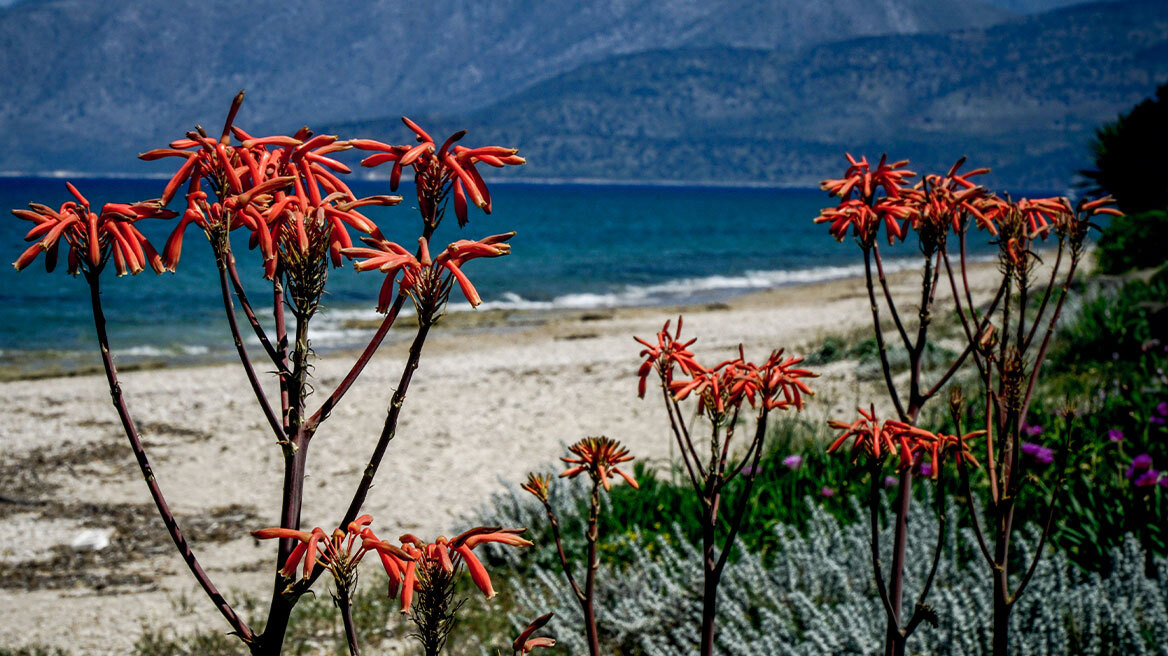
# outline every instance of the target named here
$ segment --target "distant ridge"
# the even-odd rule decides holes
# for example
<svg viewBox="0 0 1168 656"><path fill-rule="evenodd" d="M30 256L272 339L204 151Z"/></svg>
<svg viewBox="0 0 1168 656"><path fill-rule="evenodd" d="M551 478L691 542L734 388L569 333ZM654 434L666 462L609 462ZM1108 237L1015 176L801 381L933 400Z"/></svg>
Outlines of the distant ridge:
<svg viewBox="0 0 1168 656"><path fill-rule="evenodd" d="M1097 125L1144 98L1168 78L1168 2L1152 1L1079 6L986 28L943 34L870 37L790 52L724 48L665 50L620 57L578 68L470 115L435 119L451 126L470 127L476 140L522 145L532 164L513 173L543 177L758 182L806 188L841 167L843 151L912 158L915 168L946 169L958 155L967 154L972 164L994 166L994 183L1029 189L1064 189L1087 160L1087 142ZM390 119L334 125L341 132L401 137L400 122Z"/></svg>
<svg viewBox="0 0 1168 656"><path fill-rule="evenodd" d="M599 0L592 2L509 0L471 5L455 0L315 3L304 0L144 0L132 3L30 0L0 11L0 171L46 174L63 170L102 174L158 174L160 165L136 162L136 153L163 144L197 123L215 123L235 90L249 89L240 122L255 131L292 131L302 122L348 135L402 137L396 117L404 113L475 131L474 140L521 144L533 163L517 173L538 178L668 181L806 186L837 167L842 149L903 153L933 166L960 153L995 164L1002 180L1029 186L1063 185L1082 163L1083 142L1095 125L1144 97L1166 76L1165 2L1149 0L1077 7L1023 18L1068 0L834 0L827 2L728 0Z"/></svg>

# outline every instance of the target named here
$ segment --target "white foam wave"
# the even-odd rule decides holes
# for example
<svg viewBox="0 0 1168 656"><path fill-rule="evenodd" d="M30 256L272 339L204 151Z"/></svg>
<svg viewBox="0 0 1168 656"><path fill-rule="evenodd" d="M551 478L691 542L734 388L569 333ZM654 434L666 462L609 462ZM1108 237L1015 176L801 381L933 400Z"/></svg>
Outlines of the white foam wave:
<svg viewBox="0 0 1168 656"><path fill-rule="evenodd" d="M559 295L549 300L530 299L510 291L502 293L479 306L479 310L547 311L552 310L590 310L709 301L734 295L789 285L808 284L863 275L863 265L840 265L797 269L771 270L750 270L738 275L721 275L675 279L647 285L627 285L622 288L605 292L579 292ZM381 316L371 308L350 308L331 309L319 317L310 330L310 338L318 348L338 348L359 346L367 339L373 329L345 327L355 321L370 322L379 320ZM919 266L919 258L899 258L884 262L885 273L892 273ZM447 312L459 312L472 310L454 290ZM408 303L401 314L405 316L413 315L413 309Z"/></svg>
<svg viewBox="0 0 1168 656"><path fill-rule="evenodd" d="M115 354L120 356L141 357L159 357L180 355L193 356L197 356L206 355L210 350L207 346L197 345L188 345L169 347L162 347L146 345L138 345L133 347L117 349Z"/></svg>
<svg viewBox="0 0 1168 656"><path fill-rule="evenodd" d="M526 299L512 292L505 292L497 299L484 302L480 309L547 310L563 309L580 310L665 304L708 300L724 296L790 285L814 283L863 275L863 265L842 265L786 270L751 270L738 275L718 275L696 278L681 278L648 285L626 285L621 289L605 293L585 292L560 295L548 301ZM884 267L887 273L897 272L920 265L914 257L887 261ZM466 309L452 304L452 309Z"/></svg>

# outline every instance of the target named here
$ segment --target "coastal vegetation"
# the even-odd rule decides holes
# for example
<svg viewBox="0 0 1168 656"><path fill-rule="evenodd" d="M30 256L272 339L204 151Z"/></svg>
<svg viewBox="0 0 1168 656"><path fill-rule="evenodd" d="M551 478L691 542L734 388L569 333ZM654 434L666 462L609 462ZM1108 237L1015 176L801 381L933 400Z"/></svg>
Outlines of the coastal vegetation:
<svg viewBox="0 0 1168 656"><path fill-rule="evenodd" d="M755 343L727 353L696 356L680 317L629 351L628 395L660 397L675 458L667 467L628 466L636 454L607 436L574 436L557 477L537 472L491 499L450 538L407 533L389 541L384 523L361 511L390 446L425 438L424 426L397 437L411 382L455 289L473 307L482 302L463 265L510 254L510 231L437 248L430 243L449 210L460 228L495 207L478 168L524 165L515 148L461 145L465 130L439 141L406 117L407 145L311 133L255 137L235 124L241 91L217 135L198 127L142 159L180 162L156 200L94 204L70 182L71 200L56 208L34 202L14 214L33 224L15 268L60 266L88 288L94 333L115 412L169 539L205 596L181 604L214 606L220 626L184 636L146 625L136 647L139 654L373 653L416 641L423 653L766 653L918 653L944 646L949 653L1161 653L1168 642L1168 376L1168 274L1140 239L1143 224L1115 209L1108 176L1098 175L1095 196L1015 198L977 183L987 169L912 173L907 162L848 156L843 176L820 184L835 204L808 218L859 253L872 326L865 334L832 335L748 361ZM101 299L109 276L174 271L192 225L209 240L228 329L255 400L252 411L282 458L283 478L276 525L237 527L271 547L268 591L219 590L172 512L121 384ZM416 323L396 384L382 408L385 420L375 440L352 439L353 448L373 447L342 517L314 529L301 522L308 486L309 444L374 358L394 323ZM385 318L346 374L327 384L316 378L309 325L321 310L330 268L349 261L361 272L384 274L370 299ZM407 175L415 181L418 235L391 241L359 208L402 204L400 195L355 196L341 178L350 169L331 155L353 149L369 152L362 166L389 165L391 193ZM862 405L842 420L818 387L827 364L854 366ZM919 250L919 284L906 297L886 276L883 243L909 242ZM989 287L972 285L974 239L990 246ZM136 225L152 219L175 222L166 244L157 250ZM264 313L246 294L243 276L265 280L272 301ZM258 257L237 260L229 234L246 232ZM1111 169L1111 145L1097 147L1101 172ZM1107 226L1097 252L1087 246L1101 223ZM495 582L503 580L511 594L496 597ZM434 486L459 485L436 475Z"/></svg>

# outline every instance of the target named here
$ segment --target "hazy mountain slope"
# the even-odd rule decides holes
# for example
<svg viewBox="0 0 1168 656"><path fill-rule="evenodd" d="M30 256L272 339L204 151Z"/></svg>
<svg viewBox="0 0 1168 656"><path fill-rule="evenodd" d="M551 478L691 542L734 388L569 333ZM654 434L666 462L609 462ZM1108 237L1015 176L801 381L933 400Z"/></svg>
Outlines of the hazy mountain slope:
<svg viewBox="0 0 1168 656"><path fill-rule="evenodd" d="M830 2L723 0L600 0L584 3L565 0L494 0L488 3L331 0L327 3L302 0L149 0L112 2L50 0L22 3L0 11L0 170L90 169L127 170L122 158L187 130L194 122L217 120L237 89L247 87L250 97L241 120L257 129L294 130L299 124L424 111L463 111L488 104L546 78L613 56L663 48L752 47L784 50L861 35L945 30L1006 19L1009 13L989 5L961 0L834 0Z"/></svg>
<svg viewBox="0 0 1168 656"><path fill-rule="evenodd" d="M472 127L477 140L522 144L532 164L518 174L540 177L675 180L811 184L840 167L843 150L911 157L923 166L941 168L965 152L974 162L992 164L1000 181L1021 186L1062 188L1085 162L1086 144L1096 125L1148 95L1168 77L1168 2L1151 1L1077 7L986 29L947 34L868 38L813 48L797 53L735 49L675 50L646 53L588 65L538 85L491 108L445 123ZM346 132L401 135L400 124L390 119L342 126Z"/></svg>

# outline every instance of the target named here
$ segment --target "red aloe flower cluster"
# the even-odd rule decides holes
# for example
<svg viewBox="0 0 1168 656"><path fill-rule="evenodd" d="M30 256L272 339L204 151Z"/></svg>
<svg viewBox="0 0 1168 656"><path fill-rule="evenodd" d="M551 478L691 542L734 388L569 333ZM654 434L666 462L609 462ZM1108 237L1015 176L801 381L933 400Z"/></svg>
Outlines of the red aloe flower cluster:
<svg viewBox="0 0 1168 656"><path fill-rule="evenodd" d="M618 466L634 459L619 441L601 436L584 438L569 447L570 456L560 458L569 467L559 474L560 478L574 478L586 473L591 480L591 489L585 537L587 545L584 568L585 574L583 586L577 581L560 533L559 518L549 502L551 475L531 473L521 488L536 497L543 506L552 530L561 567L573 594L581 607L590 656L600 655L599 634L595 610L595 581L600 566L597 549L600 536L601 490L608 492L611 488L609 479L617 474L636 490L640 488L634 477L621 470ZM537 638L524 643L525 637L537 628L535 624L548 621L550 615L536 621L513 643L516 653L528 653L533 646L551 646L555 641L543 643ZM520 649L525 643L528 649Z"/></svg>
<svg viewBox="0 0 1168 656"><path fill-rule="evenodd" d="M848 165L843 178L822 181L821 188L840 199L838 206L823 209L813 221L830 224L829 232L840 242L850 231L865 247L873 244L880 227L884 226L889 243L906 238L910 229L917 231L928 246L935 247L947 230L963 234L967 219L972 217L978 228L994 236L999 235L999 224L1012 218L1022 222L1027 239L1045 238L1052 228L1067 230L1096 214L1114 214L1118 211L1104 206L1114 202L1109 198L1081 202L1075 210L1068 199L1060 197L1012 200L1000 198L969 178L988 173L989 168L979 168L963 173L959 172L966 160L963 156L944 174L927 174L910 187L906 181L917 174L903 169L908 160L888 164L884 155L873 170L865 158L857 160L848 154Z"/></svg>
<svg viewBox="0 0 1168 656"><path fill-rule="evenodd" d="M683 319L679 317L676 332L670 334L668 321L657 335L657 344L637 337L633 338L646 347L639 355L644 359L638 371L638 396L643 398L646 390L648 374L656 370L675 401L680 401L693 394L702 399L701 408L713 416L721 416L730 408L738 408L744 400L756 408L760 402L766 409L781 409L792 406L800 410L803 406L803 394L814 394L801 379L818 376L810 371L794 367L802 362L802 358L783 358L784 349L775 350L761 366L747 361L740 345L738 358L724 361L713 367L702 366L689 348L697 338L684 342L679 341ZM687 380L674 379L674 367L691 378Z"/></svg>
<svg viewBox="0 0 1168 656"><path fill-rule="evenodd" d="M656 369L667 385L672 382L672 373L675 366L689 376L704 369L694 359L694 355L688 348L696 341L696 337L686 342L678 341L682 329L683 319L679 316L675 334L670 334L670 321L666 321L662 329L657 335L656 344L635 336L634 340L647 347L639 353L645 360L639 368L638 397L644 398L649 374Z"/></svg>
<svg viewBox="0 0 1168 656"><path fill-rule="evenodd" d="M936 478L939 472L940 458L945 453L953 452L956 463L970 462L975 467L979 465L969 449L967 441L985 435L985 430L972 432L961 436L936 434L897 420L879 420L872 406L867 410L857 407L860 417L852 423L836 420L828 420L831 428L843 431L826 450L833 454L851 438L853 459L863 452L878 462L891 453L896 453L898 457L897 467L902 470L908 468L928 457L930 464L930 476Z"/></svg>
<svg viewBox="0 0 1168 656"><path fill-rule="evenodd" d="M904 160L889 164L883 155L873 171L865 156L857 160L847 153L848 165L843 178L821 182L820 187L842 200L838 207L824 209L815 222L831 222L831 235L841 242L850 228L856 236L866 243L874 240L881 224L885 224L889 242L899 239L904 240L905 234L901 222L911 217L912 211L903 201L901 192L907 178L915 176L914 172L903 169L909 162Z"/></svg>
<svg viewBox="0 0 1168 656"><path fill-rule="evenodd" d="M728 410L737 410L745 401L752 407L764 406L766 410L784 409L790 405L801 411L805 396L815 394L801 379L819 376L807 370L794 367L802 361L801 357L783 357L784 349L775 350L761 365L746 361L743 349L738 346L738 357L707 368L697 363L688 350L653 356L652 350L642 351L642 357L650 358L640 365L643 372L648 364L657 363L666 373L667 385L675 400L683 400L692 394L701 399L701 409L712 418L723 417ZM684 374L689 376L688 381L673 379L672 364L677 364ZM644 397L645 379L642 375L639 392ZM663 329L658 338L669 335Z"/></svg>
<svg viewBox="0 0 1168 656"><path fill-rule="evenodd" d="M498 168L510 165L522 165L527 161L518 155L518 150L496 146L469 148L455 144L467 134L465 130L454 133L436 148L436 142L428 133L407 117L402 117L403 123L416 135L417 145L391 145L368 139L352 140L351 145L359 149L379 152L362 160L362 166L375 167L388 162L393 162L390 178L391 190L397 190L404 167L413 166L420 209L425 216L432 216L438 208L434 204L434 198L443 198L448 190L452 190L456 216L460 227L467 223L468 196L475 205L489 215L492 209L490 193L475 165L481 163Z"/></svg>
<svg viewBox="0 0 1168 656"><path fill-rule="evenodd" d="M474 286L461 269L465 262L482 257L498 257L510 253L510 245L505 243L516 234L512 232L487 237L477 241L460 240L451 244L435 258L431 259L426 238L419 238L420 258L397 244L386 240L369 237L361 239L372 248L352 247L340 251L344 256L354 260L355 268L359 271L378 270L386 274L378 299L378 312L387 312L393 294L393 284L399 272L403 274L399 286L400 292L413 295L416 303L424 305L426 292L443 293L450 288L450 278L457 282L465 297L473 308L483 303ZM443 270L448 274L446 281L442 281Z"/></svg>
<svg viewBox="0 0 1168 656"><path fill-rule="evenodd" d="M149 218L173 218L176 214L164 208L165 203L158 200L145 201L134 204L107 203L97 212L92 211L90 203L73 184L66 182L66 187L76 200L63 203L57 211L40 203L29 203L30 210L11 210L14 215L35 224L25 236L25 241L37 241L21 254L13 266L19 271L30 265L41 253L45 253L45 270L52 273L58 261L62 239L67 245L68 272L75 275L84 268L91 271L99 269L107 257L112 257L118 275L141 273L148 265L158 274L164 270L162 258L134 224L138 220Z"/></svg>
<svg viewBox="0 0 1168 656"><path fill-rule="evenodd" d="M298 567L302 569L302 580L308 580L317 564L323 565L337 580L349 580L356 567L371 548L369 543L381 543L369 526L374 519L369 515L363 515L347 525L347 531L334 530L330 536L320 526L308 531L281 528L267 528L253 531L252 535L258 539L293 539L299 542L292 551L279 573L286 579L295 579ZM413 560L412 556L400 549L387 545L386 550L396 550L396 557L406 561Z"/></svg>
<svg viewBox="0 0 1168 656"><path fill-rule="evenodd" d="M415 592L426 585L427 579L436 569L451 577L460 564L464 564L473 582L488 599L496 595L486 569L474 554L473 549L485 543L499 543L514 547L529 547L534 543L520 537L527 529L508 529L500 527L476 527L450 539L440 536L432 543L427 543L409 533L400 537L400 547L372 536L363 539L363 548L377 551L389 580L389 597L394 598L400 597L402 613L410 613Z"/></svg>
<svg viewBox="0 0 1168 656"><path fill-rule="evenodd" d="M635 489L640 487L633 477L620 469L618 465L634 459L620 442L604 436L583 438L568 448L574 457L561 457L562 461L571 467L560 473L560 477L572 478L586 472L595 480L599 481L606 491L610 489L609 478L617 474ZM539 497L538 481L532 476L527 484L535 486L530 492ZM546 498L546 483L543 484L543 498Z"/></svg>
<svg viewBox="0 0 1168 656"><path fill-rule="evenodd" d="M305 127L292 136L254 137L233 124L243 97L242 91L234 100L220 137L215 139L198 130L164 148L143 153L140 158L149 161L173 156L186 159L165 187L161 202L168 203L185 183L187 209L166 243L163 257L168 268L174 270L180 257L184 231L192 223L206 231L219 230L224 232L244 227L251 231L251 247L260 249L267 279L275 276L281 249L307 256L312 241L325 239L334 267L341 264L340 250L353 246L348 227L381 239L379 228L355 208L371 205L391 206L401 202L401 197L381 195L358 199L337 175L351 173L349 167L327 155L353 147L333 135L314 135ZM216 199L210 198L202 185L207 183ZM232 135L239 141L232 145Z"/></svg>

